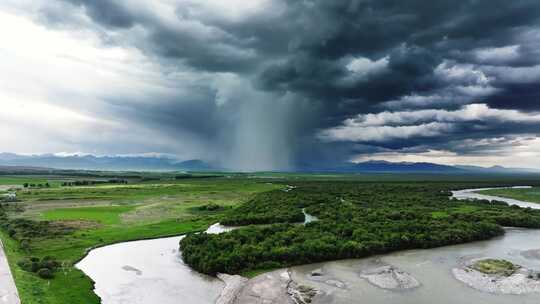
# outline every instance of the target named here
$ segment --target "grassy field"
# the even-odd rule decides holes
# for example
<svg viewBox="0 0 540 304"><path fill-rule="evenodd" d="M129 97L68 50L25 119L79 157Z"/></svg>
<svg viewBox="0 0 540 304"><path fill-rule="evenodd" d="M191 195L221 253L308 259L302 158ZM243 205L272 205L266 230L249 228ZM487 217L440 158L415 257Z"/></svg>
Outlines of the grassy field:
<svg viewBox="0 0 540 304"><path fill-rule="evenodd" d="M136 206L105 206L91 207L69 208L56 209L48 210L43 213L43 219L51 221L67 221L71 220L76 221L93 221L100 224L108 225L119 224L121 221L120 215L136 208Z"/></svg>
<svg viewBox="0 0 540 304"><path fill-rule="evenodd" d="M36 178L37 177L16 176L3 176L5 177L0 177L0 185L13 185L22 186L24 182L25 183L37 183L35 184L42 183L46 183L48 180L45 178L40 177Z"/></svg>
<svg viewBox="0 0 540 304"><path fill-rule="evenodd" d="M124 241L175 235L204 230L211 224L220 220L229 209L243 203L256 194L282 188L288 183L300 180L355 181L362 183L368 180L395 182L407 179L419 184L436 178L428 175L392 176L388 174L373 175L299 174L266 173L254 174L230 174L209 178L201 177L175 179L177 174L146 174L139 178L129 175L129 184L107 184L91 186L61 186L64 181L93 180L88 175L78 176L0 176L0 186L16 185L21 186L25 183L50 184L50 188L27 188L17 190L17 196L20 201L5 208L7 222L26 221L33 223L51 222L53 233L28 236L21 232L0 229L0 235L3 241L22 301L26 304L100 303L93 291L91 280L73 266L91 248ZM26 258L51 256L63 264L52 280L45 280L20 268L16 263ZM472 212L464 207L457 207L456 210L435 211L431 214L433 218L446 218L452 214ZM475 181L473 186L462 186L468 188L494 185L487 177L482 185ZM440 181L463 178L458 176L436 177ZM217 210L198 207L220 205ZM69 233L55 233L59 229L69 230ZM246 274L251 276L261 272L257 270ZM119 177L111 173L112 178Z"/></svg>
<svg viewBox="0 0 540 304"><path fill-rule="evenodd" d="M478 192L478 193L497 196L515 199L530 202L536 203L540 203L540 187L535 187L531 188L517 188L499 189L487 190Z"/></svg>
<svg viewBox="0 0 540 304"><path fill-rule="evenodd" d="M80 187L55 187L39 189L22 189L17 192L18 198L22 201L17 203L17 208L10 207L7 213L9 219L22 219L34 221L45 220L60 224L73 230L72 233L47 236L39 236L24 240L26 245L21 247L21 240L10 237L6 231L0 231L21 298L24 304L100 303L93 291L91 280L73 266L91 248L123 241L177 235L195 231L201 231L217 220L225 210L242 202L256 193L283 187L281 185L255 179L237 178L213 178L211 179L189 179L142 182L125 185L107 185ZM44 257L49 255L62 263L62 267L55 273L55 279L45 280L32 273L24 271L17 265L18 261L28 257ZM0 177L0 185L19 184L26 182L45 182L50 179L15 177ZM215 204L225 207L217 211L200 211L197 207L208 204Z"/></svg>
<svg viewBox="0 0 540 304"><path fill-rule="evenodd" d="M510 262L505 260L495 259L486 259L475 262L472 266L472 268L483 273L493 275L497 275L510 276L516 272L520 267Z"/></svg>

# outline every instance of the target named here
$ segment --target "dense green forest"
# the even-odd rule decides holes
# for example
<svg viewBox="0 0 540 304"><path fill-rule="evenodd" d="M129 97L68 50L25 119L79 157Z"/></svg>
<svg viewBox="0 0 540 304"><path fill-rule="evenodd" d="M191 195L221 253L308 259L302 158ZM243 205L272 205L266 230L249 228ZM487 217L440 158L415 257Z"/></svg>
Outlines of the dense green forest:
<svg viewBox="0 0 540 304"><path fill-rule="evenodd" d="M230 225L251 225L221 235L191 234L181 241L183 260L198 271L209 274L222 273L239 273L251 270L266 269L338 259L363 257L402 249L427 248L487 239L504 234L503 226L540 228L540 210L525 209L496 202L490 204L482 201L458 201L450 198L452 189L472 187L453 183L368 183L346 182L301 182L294 184L297 188L288 191L276 190L259 194L240 206L229 211L221 222ZM318 221L303 225L303 207L308 213L319 217Z"/></svg>

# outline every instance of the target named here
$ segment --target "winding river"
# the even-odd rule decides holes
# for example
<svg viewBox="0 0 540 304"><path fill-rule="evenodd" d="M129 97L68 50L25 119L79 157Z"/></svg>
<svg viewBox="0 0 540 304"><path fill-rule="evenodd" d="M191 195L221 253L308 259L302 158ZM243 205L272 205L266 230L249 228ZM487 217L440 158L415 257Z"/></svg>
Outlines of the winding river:
<svg viewBox="0 0 540 304"><path fill-rule="evenodd" d="M411 250L363 259L337 261L293 267L290 270L292 279L298 283L316 287L320 292L312 301L316 304L376 303L394 304L451 303L500 304L513 302L526 304L539 303L540 294L518 295L495 295L474 290L453 278L451 271L463 258L480 257L493 257L506 259L531 269L540 269L540 247L540 234L538 230L515 229L507 229L507 234L492 240L426 250ZM174 303L207 304L215 303L224 285L220 280L197 273L182 262L178 244L182 236L122 243L94 249L76 266L95 281L95 292L102 300L103 304L170 304ZM359 275L362 269L378 264L388 264L398 267L414 276L421 283L420 287L406 291L389 291L373 286ZM453 196L458 199L471 199L475 198L501 201L526 207L539 208L540 205L497 197L481 195L473 192L481 189L453 191ZM208 233L220 233L231 229L217 224L209 228ZM312 271L321 271L323 275L319 277L312 277Z"/></svg>
<svg viewBox="0 0 540 304"><path fill-rule="evenodd" d="M521 188L524 189L533 188L529 186L516 186L514 187L485 188L469 189L453 191L452 192L454 198L462 200L465 199L475 199L493 201L495 200L505 202L510 205L516 205L525 208L540 209L540 204L522 201L514 199L495 196L477 193L477 192L486 190L510 188L517 189Z"/></svg>

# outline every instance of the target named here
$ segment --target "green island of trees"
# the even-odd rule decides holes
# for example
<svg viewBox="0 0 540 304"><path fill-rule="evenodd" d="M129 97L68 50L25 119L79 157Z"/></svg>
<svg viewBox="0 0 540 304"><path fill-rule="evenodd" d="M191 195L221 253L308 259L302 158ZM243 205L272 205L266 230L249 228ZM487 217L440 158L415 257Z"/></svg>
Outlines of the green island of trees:
<svg viewBox="0 0 540 304"><path fill-rule="evenodd" d="M245 203L229 211L221 222L228 225L249 225L221 235L199 234L190 234L181 241L183 260L199 272L213 275L217 273L240 273L339 259L364 257L398 250L435 247L487 239L504 234L503 226L531 228L540 228L540 210L526 209L500 202L474 201L459 201L451 198L451 191L464 185L448 183L359 183L342 182L300 182L293 184L298 187L291 191L275 190L259 194ZM320 220L303 225L304 216L302 209Z"/></svg>

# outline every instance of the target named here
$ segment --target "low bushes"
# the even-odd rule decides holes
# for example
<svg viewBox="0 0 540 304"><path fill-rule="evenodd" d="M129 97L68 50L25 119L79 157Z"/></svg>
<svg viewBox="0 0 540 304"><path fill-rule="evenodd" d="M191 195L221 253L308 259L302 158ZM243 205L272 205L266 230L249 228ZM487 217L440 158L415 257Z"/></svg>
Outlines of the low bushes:
<svg viewBox="0 0 540 304"><path fill-rule="evenodd" d="M0 224L0 227L8 233L10 237L19 241L37 238L51 237L73 233L74 228L58 223L46 221L36 221L24 219L7 219Z"/></svg>
<svg viewBox="0 0 540 304"><path fill-rule="evenodd" d="M33 257L29 257L18 262L18 266L24 270L29 272L36 273L40 277L44 279L50 279L54 277L54 273L61 264L52 257L45 257L41 258Z"/></svg>

